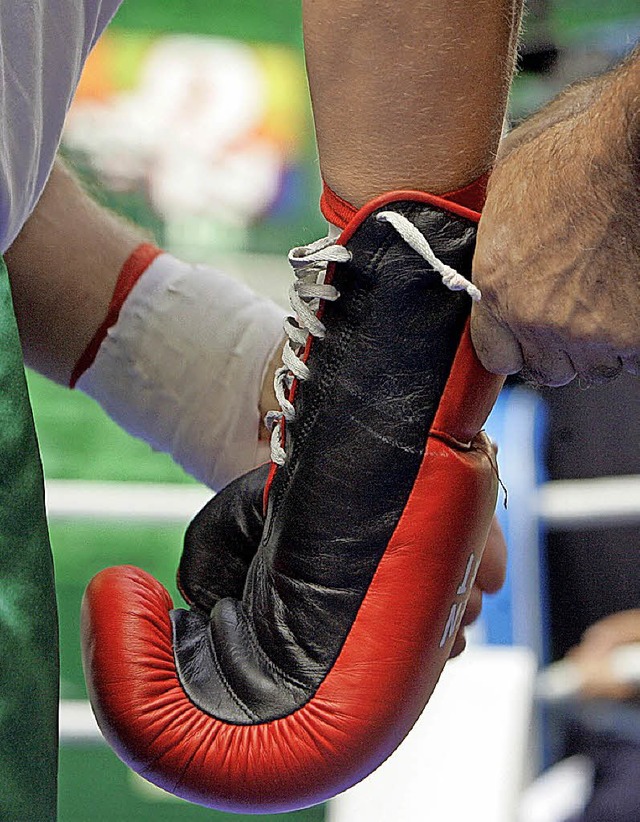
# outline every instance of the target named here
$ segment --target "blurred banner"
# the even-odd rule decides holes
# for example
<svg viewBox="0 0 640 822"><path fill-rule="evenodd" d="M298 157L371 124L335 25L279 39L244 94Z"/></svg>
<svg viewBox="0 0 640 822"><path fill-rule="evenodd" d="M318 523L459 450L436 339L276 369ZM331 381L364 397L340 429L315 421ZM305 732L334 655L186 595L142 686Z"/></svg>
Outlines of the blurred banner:
<svg viewBox="0 0 640 822"><path fill-rule="evenodd" d="M135 221L152 230L158 242L186 258L207 259L213 251L281 252L321 231L317 206L319 185L303 59L299 47L280 43L253 44L201 34L159 35L113 28L100 40L87 63L66 127L62 145L66 155L101 199Z"/></svg>

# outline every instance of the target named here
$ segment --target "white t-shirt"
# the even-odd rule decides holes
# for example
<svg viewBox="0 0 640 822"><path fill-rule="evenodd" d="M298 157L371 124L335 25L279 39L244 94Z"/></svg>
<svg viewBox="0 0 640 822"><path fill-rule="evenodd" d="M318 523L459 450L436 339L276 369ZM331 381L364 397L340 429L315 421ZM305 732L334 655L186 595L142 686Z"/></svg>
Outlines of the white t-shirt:
<svg viewBox="0 0 640 822"><path fill-rule="evenodd" d="M36 205L48 178L59 143L65 117L79 80L82 68L89 52L119 7L121 0L10 0L0 3L0 254L10 246Z"/></svg>

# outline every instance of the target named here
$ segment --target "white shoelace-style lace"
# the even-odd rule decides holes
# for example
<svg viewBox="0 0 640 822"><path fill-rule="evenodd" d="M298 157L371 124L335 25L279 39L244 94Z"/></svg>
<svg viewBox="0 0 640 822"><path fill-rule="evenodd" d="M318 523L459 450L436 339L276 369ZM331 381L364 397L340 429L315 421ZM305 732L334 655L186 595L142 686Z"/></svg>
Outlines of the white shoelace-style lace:
<svg viewBox="0 0 640 822"><path fill-rule="evenodd" d="M351 260L351 253L343 246L336 245L335 238L326 237L305 246L295 248L290 251L288 259L296 278L289 290L290 304L295 316L285 319L284 330L288 337L283 352L283 366L276 371L274 382L275 395L282 411L271 411L266 416L266 427L272 426L271 443L271 460L279 465L285 464L286 454L281 440L280 419L289 422L295 419L295 408L286 396L295 378L302 380L308 379L309 369L296 352L305 346L309 335L322 339L325 334L325 327L317 315L321 300L335 301L340 295L335 287L324 283L328 264L332 262L343 263Z"/></svg>
<svg viewBox="0 0 640 822"><path fill-rule="evenodd" d="M474 284L458 272L438 259L423 234L406 218L396 212L386 211L378 213L376 219L381 222L389 222L409 246L427 261L442 278L444 285L452 291L466 291L473 301L481 301L481 292Z"/></svg>
<svg viewBox="0 0 640 822"><path fill-rule="evenodd" d="M337 289L324 281L329 262L342 263L351 261L351 253L343 246L336 245L335 238L329 236L306 246L298 247L291 250L288 258L296 278L289 291L290 304L296 317L286 318L284 326L288 339L283 350L283 365L276 372L274 380L275 395L282 410L268 412L265 419L266 426L271 428L271 460L278 465L284 465L286 457L280 422L284 420L291 423L295 418L296 412L287 395L295 379L306 380L309 376L309 369L297 353L305 346L309 335L321 339L325 336L325 327L317 315L322 300L335 301L339 296ZM424 258L442 278L444 285L452 291L465 290L474 301L481 300L480 290L461 274L438 259L423 234L407 219L396 212L386 211L378 214L376 219L381 222L388 222L414 251Z"/></svg>

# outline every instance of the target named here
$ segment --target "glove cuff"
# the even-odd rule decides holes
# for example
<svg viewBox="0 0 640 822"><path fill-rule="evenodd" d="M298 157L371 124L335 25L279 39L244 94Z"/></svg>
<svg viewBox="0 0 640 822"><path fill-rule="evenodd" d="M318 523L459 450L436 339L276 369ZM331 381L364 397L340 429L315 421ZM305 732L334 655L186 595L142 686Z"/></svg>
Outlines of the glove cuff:
<svg viewBox="0 0 640 822"><path fill-rule="evenodd" d="M434 205L450 210L457 211L450 206L456 205L477 213L481 212L486 198L486 193L489 176L487 172L463 188L440 195L430 195L430 202ZM320 207L323 215L330 224L344 230L358 212L356 208L333 191L327 184L323 182L323 189L320 201Z"/></svg>

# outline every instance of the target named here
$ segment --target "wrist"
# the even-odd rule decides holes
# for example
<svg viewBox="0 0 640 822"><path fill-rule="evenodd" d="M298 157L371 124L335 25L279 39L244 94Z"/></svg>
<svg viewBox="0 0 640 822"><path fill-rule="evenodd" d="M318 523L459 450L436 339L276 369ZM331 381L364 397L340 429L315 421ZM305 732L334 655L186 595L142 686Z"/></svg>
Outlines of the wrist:
<svg viewBox="0 0 640 822"><path fill-rule="evenodd" d="M283 311L222 272L208 267L188 264L164 253L158 255L141 275L122 304L117 320L101 343L91 366L78 378L77 387L93 398L123 429L149 443L154 449L169 453L188 473L214 488L220 488L268 457L265 449L259 444L261 395L268 382L269 364L281 347Z"/></svg>
<svg viewBox="0 0 640 822"><path fill-rule="evenodd" d="M79 379L91 366L110 328L116 324L123 305L136 283L162 251L149 243L141 243L133 251L125 261L119 273L105 317L84 349L74 366L69 381L69 387L74 388Z"/></svg>

